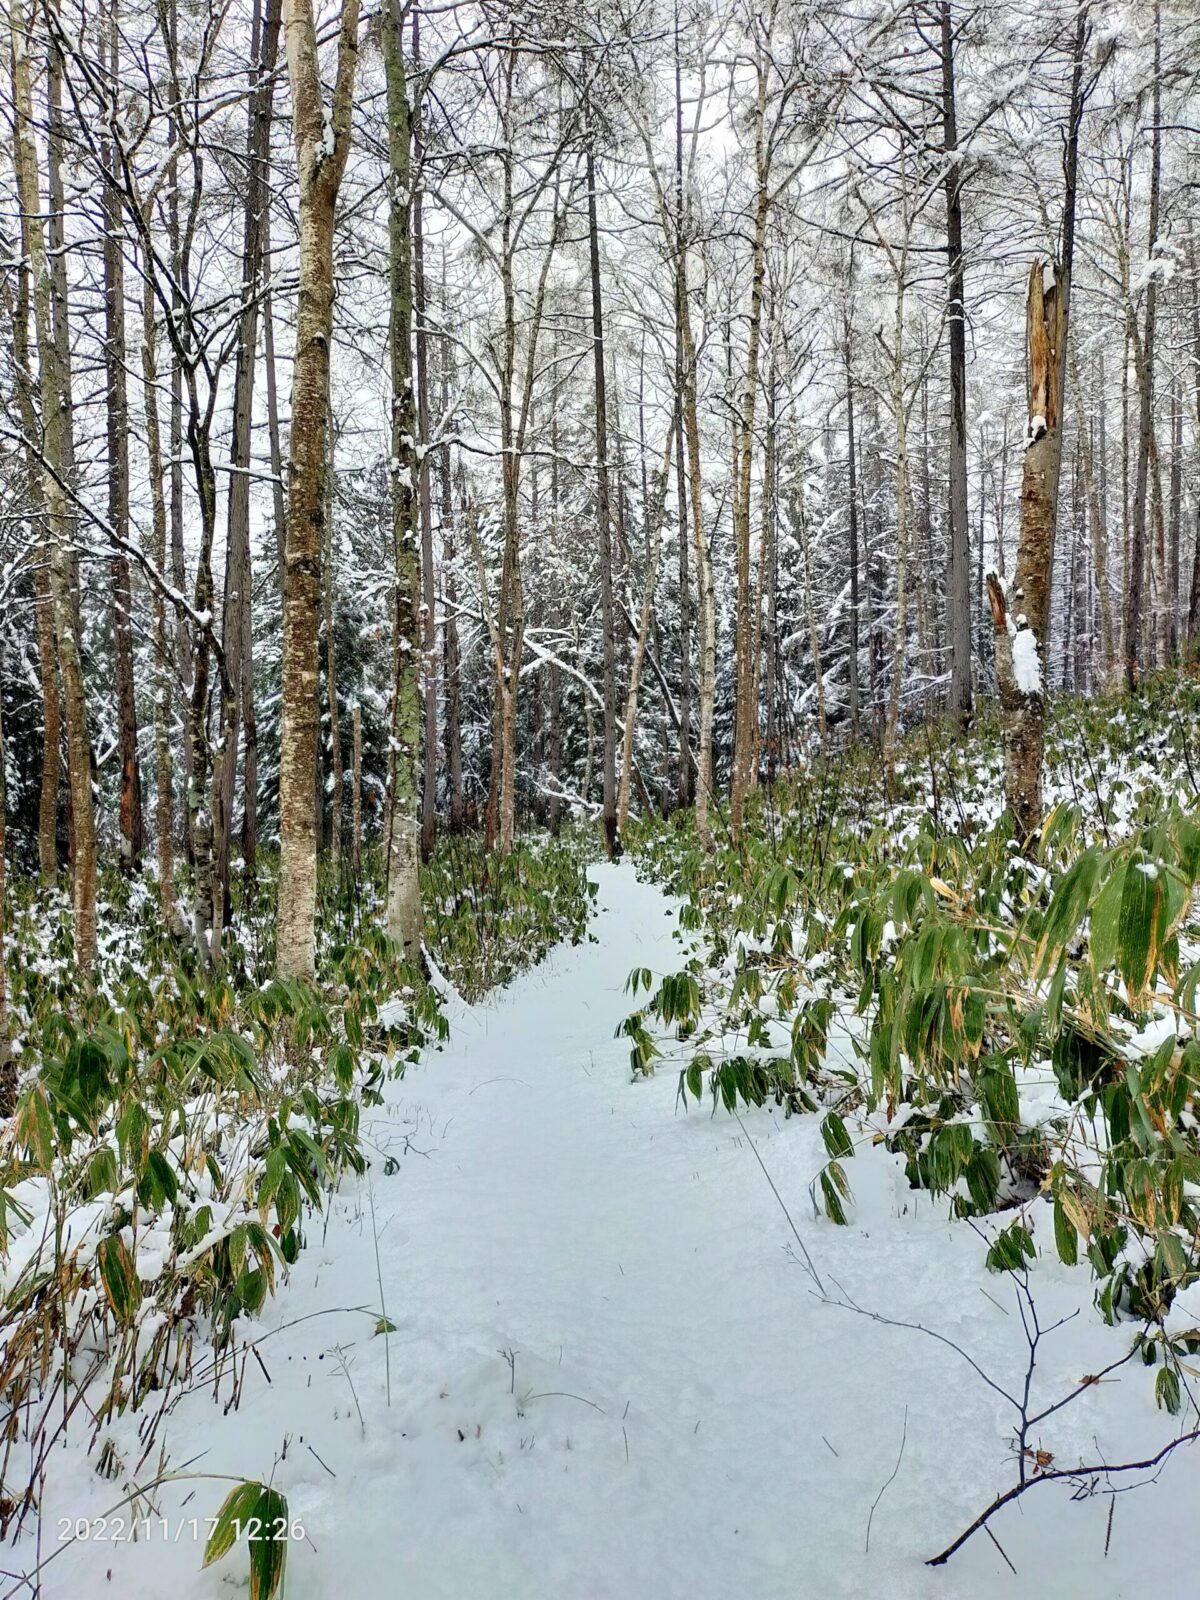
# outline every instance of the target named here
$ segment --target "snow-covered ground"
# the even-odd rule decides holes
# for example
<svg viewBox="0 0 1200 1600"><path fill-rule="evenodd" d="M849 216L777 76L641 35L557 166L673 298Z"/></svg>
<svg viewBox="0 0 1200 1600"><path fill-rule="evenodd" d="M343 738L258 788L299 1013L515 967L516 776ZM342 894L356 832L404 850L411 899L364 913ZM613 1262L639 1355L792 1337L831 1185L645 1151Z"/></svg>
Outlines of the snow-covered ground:
<svg viewBox="0 0 1200 1600"><path fill-rule="evenodd" d="M993 1528L1018 1577L984 1533L939 1571L922 1564L1014 1480L1010 1410L948 1346L821 1301L747 1139L752 1136L829 1290L899 1320L920 1320L962 1345L1005 1388L1021 1382L1026 1348L1008 1280L985 1272L980 1238L906 1183L896 1159L871 1149L846 1164L856 1198L845 1229L814 1217L807 1186L825 1159L816 1117L789 1121L765 1109L743 1119L675 1109L676 1072L630 1084L627 1042L613 1031L632 1003L622 988L632 966L678 967L672 908L627 865L599 868L598 942L558 950L542 966L481 1007L453 1006L451 1043L396 1083L367 1128L378 1157L360 1184L348 1178L260 1327L250 1328L271 1381L250 1361L239 1410L226 1415L205 1391L184 1398L163 1429L171 1467L274 1480L306 1535L288 1555L289 1600L805 1600L809 1597L1192 1596L1200 1569L1196 1452L1178 1451L1155 1483L1116 1498L1047 1484L998 1517ZM134 1543L83 1539L56 1554L59 1520L101 1515L123 1492L72 1452L46 1484L40 1547L46 1600L214 1600L246 1587L245 1546L200 1572L204 1526L229 1486L211 1479L167 1484L152 1497L168 1527ZM1157 1450L1172 1434L1139 1361L1046 1422L1035 1439L1060 1466ZM1032 1279L1043 1323L1081 1306L1081 1315L1047 1341L1034 1384L1047 1402L1128 1348L1130 1329L1105 1329L1092 1309L1087 1270L1059 1267L1048 1238ZM11 1572L32 1569L38 1552L27 1539L0 1562ZM123 1455L137 1423L125 1418L114 1437ZM397 1331L374 1332L384 1309Z"/></svg>

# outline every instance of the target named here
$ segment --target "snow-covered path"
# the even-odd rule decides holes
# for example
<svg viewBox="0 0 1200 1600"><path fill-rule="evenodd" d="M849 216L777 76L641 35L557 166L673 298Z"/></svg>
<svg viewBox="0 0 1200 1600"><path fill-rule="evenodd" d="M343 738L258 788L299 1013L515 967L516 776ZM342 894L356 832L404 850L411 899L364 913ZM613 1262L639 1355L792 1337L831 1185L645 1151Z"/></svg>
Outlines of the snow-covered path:
<svg viewBox="0 0 1200 1600"><path fill-rule="evenodd" d="M788 1248L790 1231L736 1120L674 1110L675 1071L631 1086L627 1042L613 1032L631 1003L622 986L635 963L662 970L679 963L672 908L628 866L601 869L595 942L563 949L488 1005L453 1013L451 1043L393 1086L368 1135L395 1163L375 1160L369 1180L347 1182L263 1322L269 1386L251 1365L240 1410L226 1417L204 1394L183 1401L165 1429L174 1464L204 1451L194 1470L274 1478L309 1537L289 1554L289 1600L735 1600L1024 1594L1032 1578L1043 1596L1173 1595L1200 1553L1195 1517L1182 1514L1195 1465L1180 1458L1160 1484L1117 1505L1110 1560L1102 1558L1108 1499L1075 1506L1056 1488L1031 1496L996 1529L1023 1580L1015 1580L986 1536L937 1573L921 1563L1011 1481L1004 1406L951 1350L821 1302ZM970 1229L946 1222L944 1205L913 1197L891 1158L869 1154L851 1164L857 1207L844 1230L814 1219L806 1187L823 1159L815 1118L789 1122L764 1110L746 1123L822 1270L865 1304L934 1323L1010 1381L1022 1368L1020 1331ZM244 1547L204 1574L187 1524L176 1542L78 1543L46 1572L43 1595L81 1600L225 1596L245 1584ZM1119 1414L1121 1449L1164 1438L1141 1367L1100 1398L1064 1413L1047 1444L1067 1460ZM1065 1348L1046 1357L1047 1394L1112 1356L1121 1338L1084 1311ZM91 1473L48 1495L48 1547L58 1514L98 1513L117 1496ZM225 1489L203 1481L161 1490L158 1505L171 1524L215 1511ZM1047 1268L1046 1313L1079 1304L1087 1283ZM1151 1516L1171 1518L1173 1547L1139 1536ZM394 1334L375 1336L381 1287Z"/></svg>

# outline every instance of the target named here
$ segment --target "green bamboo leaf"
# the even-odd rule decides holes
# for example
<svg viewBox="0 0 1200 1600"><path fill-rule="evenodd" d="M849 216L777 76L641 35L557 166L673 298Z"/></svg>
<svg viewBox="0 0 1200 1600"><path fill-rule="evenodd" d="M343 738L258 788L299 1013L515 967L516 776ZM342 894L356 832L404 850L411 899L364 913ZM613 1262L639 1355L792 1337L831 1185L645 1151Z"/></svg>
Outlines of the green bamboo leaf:
<svg viewBox="0 0 1200 1600"><path fill-rule="evenodd" d="M1178 1375L1172 1366L1163 1366L1157 1375L1155 1389L1156 1404L1161 1409L1165 1409L1172 1415L1178 1414L1181 1408L1181 1393Z"/></svg>
<svg viewBox="0 0 1200 1600"><path fill-rule="evenodd" d="M1128 860L1121 860L1111 873L1092 906L1089 948L1093 969L1098 975L1106 972L1116 961L1118 941L1118 928L1125 881L1128 868Z"/></svg>
<svg viewBox="0 0 1200 1600"><path fill-rule="evenodd" d="M286 1498L276 1490L263 1487L254 1514L257 1521L251 1540L250 1600L271 1600L282 1591L288 1543L288 1510Z"/></svg>
<svg viewBox="0 0 1200 1600"><path fill-rule="evenodd" d="M120 1235L111 1235L101 1241L98 1250L98 1261L100 1273L107 1300L118 1322L123 1326L131 1324L141 1303L142 1293L132 1257Z"/></svg>
<svg viewBox="0 0 1200 1600"><path fill-rule="evenodd" d="M1118 925L1117 964L1133 1001L1141 998L1151 981L1156 967L1159 950L1159 920L1163 905L1163 886L1158 868L1151 861L1132 861L1125 874Z"/></svg>
<svg viewBox="0 0 1200 1600"><path fill-rule="evenodd" d="M1056 1195L1053 1208L1055 1240L1060 1260L1067 1265L1075 1265L1078 1258L1078 1239L1076 1229L1070 1220L1060 1197Z"/></svg>
<svg viewBox="0 0 1200 1600"><path fill-rule="evenodd" d="M828 1154L832 1157L850 1157L854 1154L852 1142L841 1115L831 1110L822 1121L821 1128L822 1137Z"/></svg>
<svg viewBox="0 0 1200 1600"><path fill-rule="evenodd" d="M222 1505L206 1545L202 1566L207 1567L224 1555L233 1545L243 1528L256 1513L263 1487L259 1482L242 1482L230 1491Z"/></svg>

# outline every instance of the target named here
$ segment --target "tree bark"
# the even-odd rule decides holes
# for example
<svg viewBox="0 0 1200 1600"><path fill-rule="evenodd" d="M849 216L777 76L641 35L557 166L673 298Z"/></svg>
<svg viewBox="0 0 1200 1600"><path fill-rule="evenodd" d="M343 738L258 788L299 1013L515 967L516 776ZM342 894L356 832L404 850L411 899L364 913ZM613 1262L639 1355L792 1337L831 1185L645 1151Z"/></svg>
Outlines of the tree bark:
<svg viewBox="0 0 1200 1600"><path fill-rule="evenodd" d="M457 577L455 567L455 517L450 447L447 443L439 452L440 492L440 526L442 549L441 571L444 592L443 615L444 746L450 832L456 835L462 832L464 824L464 801L460 702L461 688L461 666L457 616ZM448 415L450 404L450 357L448 341L444 341L441 352L441 404L444 417ZM445 274L443 265L443 293L445 288Z"/></svg>
<svg viewBox="0 0 1200 1600"><path fill-rule="evenodd" d="M352 813L351 864L353 877L357 880L361 872L362 838L362 795L363 743L361 705L356 700L352 709Z"/></svg>
<svg viewBox="0 0 1200 1600"><path fill-rule="evenodd" d="M113 181L105 184L103 207L105 225L103 255L105 328L104 358L106 391L108 523L121 540L128 541L130 524L129 466L129 412L126 377L125 302L121 196ZM112 616L120 773L119 806L120 870L128 875L140 870L143 848L143 820L133 656L131 572L127 555L119 547L111 558ZM117 9L116 0L111 0L107 10L106 64L115 97L120 80ZM105 138L100 144L105 170L114 171L112 143Z"/></svg>
<svg viewBox="0 0 1200 1600"><path fill-rule="evenodd" d="M619 789L617 804L617 837L624 829L628 820L640 682L654 607L661 551L662 526L673 451L675 427L673 417L668 430L664 459L653 493L653 505L646 507L648 534L646 560L647 568L644 581L639 623L630 664L625 710Z"/></svg>
<svg viewBox="0 0 1200 1600"><path fill-rule="evenodd" d="M597 209L594 145L594 128L589 126L586 150L586 164L595 415L596 465L596 505L601 605L603 722L602 819L606 849L610 860L620 852L616 772L616 643L612 580L612 526L608 461L608 439L602 291Z"/></svg>
<svg viewBox="0 0 1200 1600"><path fill-rule="evenodd" d="M63 691L71 811L74 939L76 964L89 979L96 957L96 860L90 748L77 607L73 584L72 526L64 487L71 479L68 378L62 363L57 330L66 327L65 279L56 287L55 270L47 255L38 184L38 154L33 131L29 25L22 0L15 0L10 12L13 50L14 163L33 288L34 315L39 359L44 464L43 485L50 549L50 583ZM50 187L52 209L57 198L61 225L61 182L58 176L57 148L51 140Z"/></svg>
<svg viewBox="0 0 1200 1600"><path fill-rule="evenodd" d="M340 871L342 852L342 818L344 803L345 778L338 699L337 656L334 628L336 555L333 506L334 460L332 429L327 473L327 503L323 573L323 627L325 642L326 684L330 742L330 856L335 875Z"/></svg>
<svg viewBox="0 0 1200 1600"><path fill-rule="evenodd" d="M257 337L263 273L265 212L269 202L268 169L274 86L281 21L281 0L262 0L255 0L252 25L250 91L246 139L247 185L243 222L241 273L242 304L235 367L222 635L230 686L221 739L222 751L215 868L222 917L229 914L229 877L239 725L244 732L245 749L243 823L243 859L248 836L253 850L255 800L250 779L256 767L256 728L253 704L251 629L250 473ZM252 818L247 829L247 808Z"/></svg>
<svg viewBox="0 0 1200 1600"><path fill-rule="evenodd" d="M16 1106L18 1086L17 1066L13 1058L9 1011L6 939L7 919L6 850L6 812L7 806L6 767L7 756L5 747L2 706L0 701L0 1118L10 1116ZM5 649L0 644L0 681L3 675Z"/></svg>
<svg viewBox="0 0 1200 1600"><path fill-rule="evenodd" d="M421 581L417 523L415 450L418 424L412 364L413 261L412 256L412 115L404 56L402 0L386 0L383 25L389 140L389 209L392 411L391 448L391 507L395 570L392 712L387 865L387 932L410 960L420 959L422 915L419 879L419 764L421 733L420 695Z"/></svg>
<svg viewBox="0 0 1200 1600"><path fill-rule="evenodd" d="M53 546L47 538L39 509L43 499L41 470L36 455L42 436L29 342L29 325L31 293L27 218L22 211L19 230L20 242L16 272L16 290L12 306L12 335L17 397L24 441L24 467L29 503L29 539L40 548L34 576L34 615L43 710L42 764L39 797L38 830L39 874L44 883L54 882L58 871L57 826L60 771L61 705L55 649L53 603L49 572ZM14 20L13 45L19 48Z"/></svg>
<svg viewBox="0 0 1200 1600"><path fill-rule="evenodd" d="M848 305L843 328L843 353L846 395L847 437L850 613L849 619L848 693L851 734L856 741L860 736L859 624L859 545L858 504L853 375L851 364L851 315Z"/></svg>
<svg viewBox="0 0 1200 1600"><path fill-rule="evenodd" d="M690 506L697 579L698 675L697 692L698 720L695 785L695 812L697 833L704 844L710 841L709 805L712 794L712 754L716 668L716 634L711 553L705 525L703 503L703 466L700 443L697 401L697 359L690 312L686 250L680 251L677 311L683 358L682 409L688 456L688 501Z"/></svg>
<svg viewBox="0 0 1200 1600"><path fill-rule="evenodd" d="M1081 461L1088 520L1091 528L1091 547L1097 594L1096 600L1100 630L1103 674L1106 682L1112 672L1115 658L1115 648L1112 611L1108 589L1107 546L1107 530L1102 508L1090 430L1084 426L1085 413L1077 361L1072 351L1069 358L1072 395L1078 421ZM1101 383L1099 404L1103 406L1103 388Z"/></svg>
<svg viewBox="0 0 1200 1600"><path fill-rule="evenodd" d="M733 506L737 589L735 631L735 731L729 828L735 837L741 832L758 737L758 709L753 662L753 645L758 598L753 593L750 546L750 510L761 332L766 270L766 233L770 207L769 163L765 124L769 63L768 55L759 53L754 123L755 197L746 365L735 429L735 482Z"/></svg>
<svg viewBox="0 0 1200 1600"><path fill-rule="evenodd" d="M949 567L947 601L947 629L950 652L949 712L960 721L968 716L972 707L970 554L969 543L966 424L965 278L962 221L963 166L959 158L956 108L952 0L940 0L943 131L947 233L947 279L950 394L949 477Z"/></svg>
<svg viewBox="0 0 1200 1600"><path fill-rule="evenodd" d="M429 858L435 848L437 833L438 711L438 683L436 589L432 518L432 490L429 459L430 417L426 313L426 288L422 181L423 151L420 113L416 107L413 117L413 179L412 214L415 325L414 336L419 438L422 449L418 465L418 500L421 536L421 616L423 743L420 847L423 860ZM414 66L420 63L419 11L414 6L412 24Z"/></svg>
<svg viewBox="0 0 1200 1600"><path fill-rule="evenodd" d="M1061 452L1062 357L1067 335L1069 280L1065 263L1057 269L1036 259L1030 274L1027 305L1028 428L1022 473L1021 526L1011 591L992 573L988 582L996 640L997 679L1004 730L1006 798L1016 841L1026 849L1041 826L1047 643ZM1045 285L1045 275L1054 274L1049 288Z"/></svg>
<svg viewBox="0 0 1200 1600"><path fill-rule="evenodd" d="M1145 581L1148 558L1146 533L1149 478L1154 450L1153 431L1157 305L1157 273L1151 272L1146 288L1144 332L1140 341L1141 359L1136 362L1139 391L1139 425L1124 628L1124 668L1127 688L1134 689L1146 658L1143 638ZM1161 176L1161 142L1160 7L1155 0L1151 176L1150 180L1148 256L1153 265L1158 241Z"/></svg>
<svg viewBox="0 0 1200 1600"><path fill-rule="evenodd" d="M175 653L168 628L165 596L157 584L152 593L152 624L154 700L156 851L160 909L167 928L173 925L174 904L173 767L171 744L171 712ZM150 559L165 580L167 573L167 520L158 400L157 327L154 290L150 272L145 273L143 288L142 367L148 470L152 515Z"/></svg>
<svg viewBox="0 0 1200 1600"><path fill-rule="evenodd" d="M281 977L312 979L315 975L315 936L317 841L314 788L318 756L318 646L321 594L320 582L334 294L333 247L336 204L349 147L357 50L358 0L344 0L340 19L336 82L330 110L323 103L312 0L285 0L284 21L299 183L299 285L293 378L283 618L282 712L280 762L280 862L277 963Z"/></svg>

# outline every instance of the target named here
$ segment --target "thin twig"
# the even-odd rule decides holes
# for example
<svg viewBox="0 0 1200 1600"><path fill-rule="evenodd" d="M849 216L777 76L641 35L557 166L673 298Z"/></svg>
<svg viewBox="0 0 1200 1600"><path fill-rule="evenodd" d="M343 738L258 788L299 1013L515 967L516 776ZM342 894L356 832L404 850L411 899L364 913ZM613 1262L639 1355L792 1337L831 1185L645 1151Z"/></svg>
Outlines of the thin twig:
<svg viewBox="0 0 1200 1600"><path fill-rule="evenodd" d="M872 1505L868 1518L865 1542L864 1553L869 1553L870 1536L874 1513L884 1494L898 1474L904 1453L906 1441L908 1408L906 1404L904 1411L901 1442L896 1463L891 1474L881 1487Z"/></svg>
<svg viewBox="0 0 1200 1600"><path fill-rule="evenodd" d="M785 1203L768 1170L736 1107L733 1112L762 1171L787 1221L803 1255L807 1269L822 1296L826 1297L826 1291L808 1250Z"/></svg>

